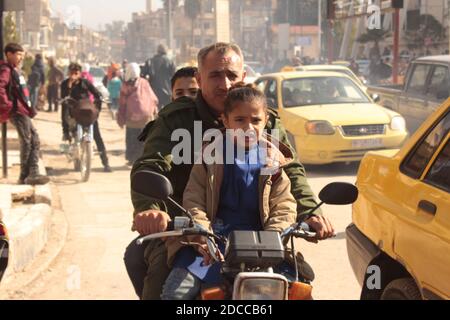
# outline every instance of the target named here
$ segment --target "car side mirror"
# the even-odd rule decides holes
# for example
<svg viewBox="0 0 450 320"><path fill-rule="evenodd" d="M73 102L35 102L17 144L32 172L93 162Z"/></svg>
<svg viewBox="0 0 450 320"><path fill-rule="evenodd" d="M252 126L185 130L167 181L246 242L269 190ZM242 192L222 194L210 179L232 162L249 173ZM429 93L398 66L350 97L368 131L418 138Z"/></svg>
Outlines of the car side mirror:
<svg viewBox="0 0 450 320"><path fill-rule="evenodd" d="M377 103L381 101L381 99L379 95L377 94L372 94L371 97L375 103Z"/></svg>

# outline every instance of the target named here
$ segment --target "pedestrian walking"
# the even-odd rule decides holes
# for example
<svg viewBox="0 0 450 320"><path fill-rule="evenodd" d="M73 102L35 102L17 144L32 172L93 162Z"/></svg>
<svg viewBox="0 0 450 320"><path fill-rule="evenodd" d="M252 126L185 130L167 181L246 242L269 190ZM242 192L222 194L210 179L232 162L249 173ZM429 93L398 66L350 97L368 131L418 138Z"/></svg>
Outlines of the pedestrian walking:
<svg viewBox="0 0 450 320"><path fill-rule="evenodd" d="M148 82L143 78L140 77L140 66L136 63L130 63L127 67L125 75L125 82L122 86L120 93L120 105L117 117L118 125L122 128L126 125L126 159L131 166L143 153L143 143L138 140L139 135L148 122L152 121L157 117L158 109L158 99Z"/></svg>
<svg viewBox="0 0 450 320"><path fill-rule="evenodd" d="M37 110L39 101L40 89L45 83L45 79L44 66L41 54L35 54L35 60L31 68L31 72L28 78L28 87L30 94L30 99L32 107Z"/></svg>
<svg viewBox="0 0 450 320"><path fill-rule="evenodd" d="M109 99L110 97L111 105L111 111L113 119L115 119L119 108L119 102L120 94L122 83L122 81L119 76L119 72L115 71L113 71L112 78L108 83Z"/></svg>
<svg viewBox="0 0 450 320"><path fill-rule="evenodd" d="M157 97L158 97L160 109L165 106L171 102L171 79L175 73L176 69L174 62L168 57L167 52L167 48L163 45L159 45L157 50L157 54L152 58L150 66L150 82L151 86L154 90Z"/></svg>
<svg viewBox="0 0 450 320"><path fill-rule="evenodd" d="M47 112L51 112L53 111L58 112L59 96L59 88L61 83L64 79L64 75L62 71L56 66L55 58L49 58L48 61L49 67L48 76L47 96L48 104L48 108ZM52 109L54 105L54 110Z"/></svg>

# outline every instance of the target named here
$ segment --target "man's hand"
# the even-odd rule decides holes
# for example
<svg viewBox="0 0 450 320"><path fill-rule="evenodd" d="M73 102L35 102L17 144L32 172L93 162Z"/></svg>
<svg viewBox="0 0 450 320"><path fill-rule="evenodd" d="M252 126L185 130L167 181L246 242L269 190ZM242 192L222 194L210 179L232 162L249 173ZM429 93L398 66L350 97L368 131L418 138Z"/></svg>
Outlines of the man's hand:
<svg viewBox="0 0 450 320"><path fill-rule="evenodd" d="M150 210L137 214L135 217L135 226L136 230L141 234L139 235L145 236L157 233L164 232L167 230L168 224L171 220L170 216L166 212L155 210Z"/></svg>
<svg viewBox="0 0 450 320"><path fill-rule="evenodd" d="M316 242L319 240L323 240L334 237L336 235L333 227L329 219L323 216L314 216L305 221L317 234L316 238L312 240L312 242Z"/></svg>

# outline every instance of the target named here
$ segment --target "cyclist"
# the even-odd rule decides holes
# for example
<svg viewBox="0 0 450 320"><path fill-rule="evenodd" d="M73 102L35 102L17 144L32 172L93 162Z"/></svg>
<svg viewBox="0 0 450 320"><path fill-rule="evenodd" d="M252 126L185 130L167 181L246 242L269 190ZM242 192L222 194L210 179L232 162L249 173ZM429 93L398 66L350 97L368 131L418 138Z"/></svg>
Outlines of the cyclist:
<svg viewBox="0 0 450 320"><path fill-rule="evenodd" d="M68 68L69 72L69 78L62 82L61 87L61 98L63 99L69 97L77 101L84 99L89 99L89 94L93 95L95 99L94 105L101 111L102 97L99 91L87 80L82 77L82 67L77 63L71 63ZM106 149L100 132L98 120L94 124L94 139L96 143L105 172L112 172L107 155ZM69 110L67 104L63 104L62 109L63 140L67 141L71 140L69 129L69 124L67 123L67 119Z"/></svg>

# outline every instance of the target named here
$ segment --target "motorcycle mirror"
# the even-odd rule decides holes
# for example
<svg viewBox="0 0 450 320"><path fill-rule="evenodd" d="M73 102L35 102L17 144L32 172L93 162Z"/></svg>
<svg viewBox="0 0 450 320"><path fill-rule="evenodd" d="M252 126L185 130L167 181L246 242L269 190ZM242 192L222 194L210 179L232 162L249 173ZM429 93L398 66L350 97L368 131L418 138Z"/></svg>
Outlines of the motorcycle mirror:
<svg viewBox="0 0 450 320"><path fill-rule="evenodd" d="M139 171L131 178L131 188L134 192L153 198L157 200L166 200L173 195L173 188L171 182L164 176L160 174L150 171Z"/></svg>
<svg viewBox="0 0 450 320"><path fill-rule="evenodd" d="M332 183L323 188L319 195L320 200L325 204L334 205L346 205L354 203L357 199L359 193L357 187L352 184L348 183L336 182L337 183Z"/></svg>

